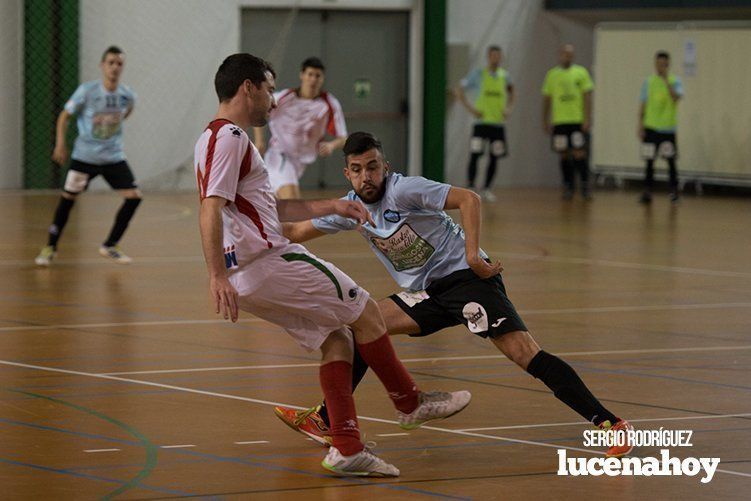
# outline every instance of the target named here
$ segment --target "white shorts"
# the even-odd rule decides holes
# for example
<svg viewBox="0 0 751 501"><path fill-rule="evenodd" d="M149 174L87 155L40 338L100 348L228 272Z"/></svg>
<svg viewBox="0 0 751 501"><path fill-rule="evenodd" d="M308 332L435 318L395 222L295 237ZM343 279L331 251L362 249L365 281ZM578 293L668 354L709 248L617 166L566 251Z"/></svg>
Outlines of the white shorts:
<svg viewBox="0 0 751 501"><path fill-rule="evenodd" d="M368 292L360 287L348 276L331 263L316 257L299 244L288 244L243 267L230 276L230 281L239 292L239 305L241 309L282 327L306 350L313 351L318 349L330 333L357 320L362 313L370 296Z"/></svg>
<svg viewBox="0 0 751 501"><path fill-rule="evenodd" d="M296 158L289 156L274 146L270 146L264 156L264 162L268 171L270 184L275 194L281 186L292 185L298 186L300 178L303 174L307 165Z"/></svg>

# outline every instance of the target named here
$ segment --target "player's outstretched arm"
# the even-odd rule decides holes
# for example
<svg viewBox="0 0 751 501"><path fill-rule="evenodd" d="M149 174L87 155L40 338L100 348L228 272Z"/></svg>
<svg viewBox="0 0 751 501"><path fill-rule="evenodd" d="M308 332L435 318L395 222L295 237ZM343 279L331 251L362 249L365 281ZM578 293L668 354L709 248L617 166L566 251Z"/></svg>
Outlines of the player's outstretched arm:
<svg viewBox="0 0 751 501"><path fill-rule="evenodd" d="M375 225L369 213L360 202L340 199L326 200L306 200L284 199L277 201L277 209L280 221L287 222L303 221L309 219L335 214L347 218L353 219L360 224L368 222Z"/></svg>
<svg viewBox="0 0 751 501"><path fill-rule="evenodd" d="M481 198L472 191L463 188L451 187L444 205L444 210L460 209L461 221L465 234L465 252L468 266L481 278L488 278L500 273L503 269L501 262L489 263L481 257L479 244L481 221Z"/></svg>
<svg viewBox="0 0 751 501"><path fill-rule="evenodd" d="M64 108L60 113L56 122L56 142L52 156L52 160L56 163L61 166L67 161L68 155L68 151L66 143L66 133L71 115Z"/></svg>
<svg viewBox="0 0 751 501"><path fill-rule="evenodd" d="M223 242L222 209L226 204L226 199L219 197L207 197L201 203L199 221L203 251L209 274L210 284L210 294L217 314L221 314L225 319L230 319L235 323L238 318L238 296L237 292L230 282L227 276L223 253Z"/></svg>
<svg viewBox="0 0 751 501"><path fill-rule="evenodd" d="M319 230L313 225L312 221L308 220L309 221L282 223L284 236L294 243L301 243L327 234Z"/></svg>

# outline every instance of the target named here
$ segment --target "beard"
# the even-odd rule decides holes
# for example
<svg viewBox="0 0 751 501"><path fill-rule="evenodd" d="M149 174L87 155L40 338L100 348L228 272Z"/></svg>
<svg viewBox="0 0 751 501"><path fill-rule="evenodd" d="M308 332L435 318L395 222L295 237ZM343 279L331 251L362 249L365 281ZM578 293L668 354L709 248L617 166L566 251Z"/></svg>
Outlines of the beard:
<svg viewBox="0 0 751 501"><path fill-rule="evenodd" d="M385 192L386 185L385 178L382 182L380 187L376 187L372 185L365 185L359 191L355 191L357 195L364 203L369 204L375 203L381 200Z"/></svg>

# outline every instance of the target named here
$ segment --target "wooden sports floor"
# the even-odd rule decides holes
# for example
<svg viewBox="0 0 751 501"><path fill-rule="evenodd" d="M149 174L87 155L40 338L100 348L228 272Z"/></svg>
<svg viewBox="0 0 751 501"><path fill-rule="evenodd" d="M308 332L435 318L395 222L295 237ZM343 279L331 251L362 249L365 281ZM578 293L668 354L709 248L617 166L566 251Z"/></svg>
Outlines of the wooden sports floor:
<svg viewBox="0 0 751 501"><path fill-rule="evenodd" d="M424 339L394 338L396 348L422 389L471 390L474 400L462 414L406 434L396 426L388 397L371 373L355 393L363 431L378 453L403 471L398 480L335 479L318 465L326 451L284 426L273 414L274 403L308 407L320 399L316 356L300 350L282 330L245 313L235 325L220 321L210 309L198 235L195 194L148 194L123 242L123 249L136 260L129 267L108 263L96 253L120 201L113 193L86 193L75 208L52 269L35 269L33 259L44 242L57 194L0 193L0 496L9 499L169 499L189 497L220 499L711 499L748 498L751 477L751 198L685 197L678 208L671 208L664 194L649 209L636 204L637 193L600 191L593 202L561 202L558 190L498 190L499 202L485 207L482 246L505 264L504 278L511 297L540 345L571 363L606 406L641 429L693 429L693 447L670 449L678 457L721 457L720 469L709 484L700 483L700 477L558 477L557 449L568 448L569 457L595 457L602 449L584 449L581 434L589 426L551 395L546 387L507 361L492 345L458 326ZM358 234L341 234L312 242L309 249L338 265L379 299L397 288ZM641 447L635 456L658 456L658 447Z"/></svg>

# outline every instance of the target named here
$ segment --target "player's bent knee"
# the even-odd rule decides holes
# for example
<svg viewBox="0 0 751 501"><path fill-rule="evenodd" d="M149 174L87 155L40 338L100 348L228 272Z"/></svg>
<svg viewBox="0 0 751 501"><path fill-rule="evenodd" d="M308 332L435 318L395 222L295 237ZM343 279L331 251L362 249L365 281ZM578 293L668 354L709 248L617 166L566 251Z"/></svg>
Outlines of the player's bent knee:
<svg viewBox="0 0 751 501"><path fill-rule="evenodd" d="M137 189L127 189L125 190L120 190L120 194L124 197L122 198L131 199L142 199L142 193Z"/></svg>
<svg viewBox="0 0 751 501"><path fill-rule="evenodd" d="M352 362L354 350L352 332L346 328L341 328L329 334L324 342L321 346L322 357L321 364L337 361L343 361Z"/></svg>
<svg viewBox="0 0 751 501"><path fill-rule="evenodd" d="M350 324L355 334L355 340L359 343L365 343L374 341L386 333L386 329L384 321L377 303L371 298L369 298L363 311L356 321Z"/></svg>

